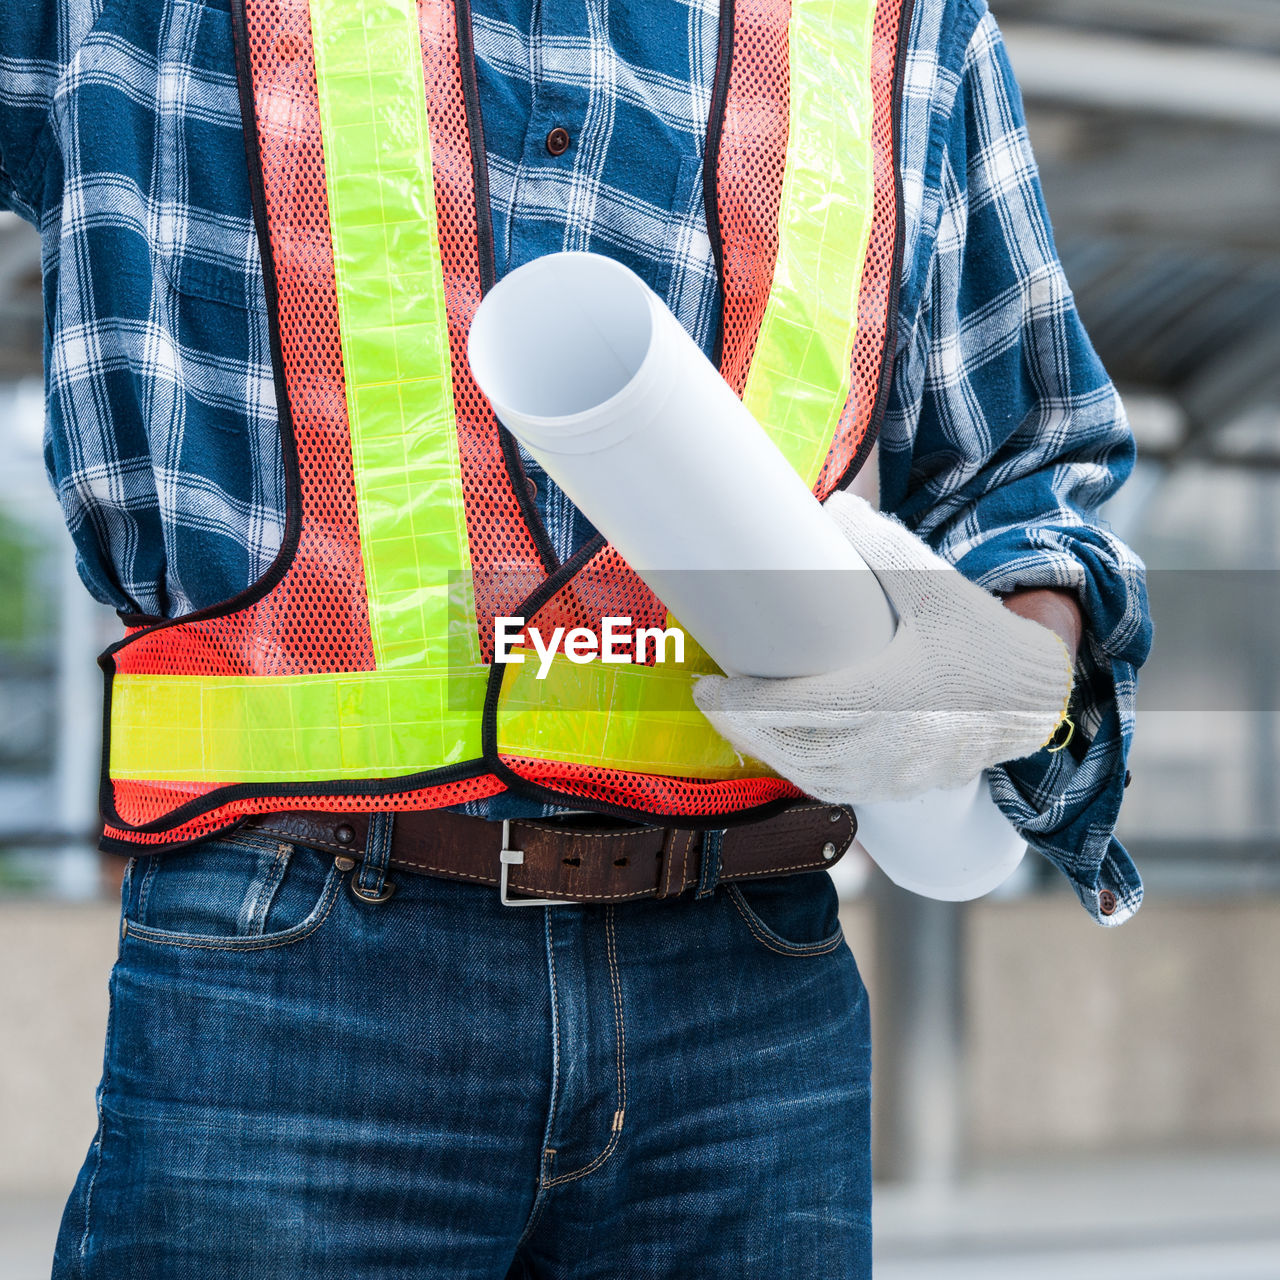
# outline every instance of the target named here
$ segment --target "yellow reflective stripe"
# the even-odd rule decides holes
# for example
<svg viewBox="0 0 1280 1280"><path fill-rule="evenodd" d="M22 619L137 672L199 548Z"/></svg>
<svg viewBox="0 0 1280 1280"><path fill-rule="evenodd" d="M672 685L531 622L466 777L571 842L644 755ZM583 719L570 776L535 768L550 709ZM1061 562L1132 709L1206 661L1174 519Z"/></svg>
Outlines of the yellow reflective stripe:
<svg viewBox="0 0 1280 1280"><path fill-rule="evenodd" d="M424 78L415 0L310 0L354 474L374 651L379 671L390 667L443 668L450 662L479 660L454 412L445 297L434 200Z"/></svg>
<svg viewBox="0 0 1280 1280"><path fill-rule="evenodd" d="M793 0L790 27L790 128L779 218L779 250L771 290L743 397L744 402L810 486L816 482L848 394L860 280L871 227L874 196L870 63L875 0Z"/></svg>
<svg viewBox="0 0 1280 1280"><path fill-rule="evenodd" d="M499 702L498 745L502 754L647 773L712 780L771 775L766 765L743 757L713 729L692 700L693 682L705 669L704 662L647 666L591 662L577 665L562 657L554 658L544 679L537 679L538 659L535 652L514 647L510 652L529 654L524 664L508 667Z"/></svg>
<svg viewBox="0 0 1280 1280"><path fill-rule="evenodd" d="M118 779L173 780L214 783L327 781L405 775L475 759L481 754L479 705L483 703L487 667L433 673L398 671L271 677L196 677L116 675L112 683L111 777Z"/></svg>

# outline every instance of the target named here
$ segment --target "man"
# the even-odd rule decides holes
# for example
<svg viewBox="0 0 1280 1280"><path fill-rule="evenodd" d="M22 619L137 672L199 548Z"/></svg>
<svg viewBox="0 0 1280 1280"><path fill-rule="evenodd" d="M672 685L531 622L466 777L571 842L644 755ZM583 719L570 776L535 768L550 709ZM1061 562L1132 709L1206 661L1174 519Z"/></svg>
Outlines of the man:
<svg viewBox="0 0 1280 1280"><path fill-rule="evenodd" d="M129 633L107 656L106 848L128 854L97 1132L62 1219L54 1276L867 1276L871 1270L867 999L821 875L852 841L851 802L992 771L992 793L1021 832L1062 868L1095 918L1118 924L1138 908L1141 882L1112 833L1122 791L1137 669L1150 643L1140 564L1094 514L1132 465L1133 437L1078 320L1052 246L1014 84L992 18L969 0L704 4L423 0L31 2L6 16L0 43L0 190L44 235L50 464L89 589L119 608ZM620 673L608 696L570 673L541 688L491 664L491 617L660 616L660 606L491 419L460 354L478 297L514 265L565 247L619 257L661 294L769 430L787 428L806 478L885 580L915 654L812 684L702 680L672 714L653 714L654 668ZM911 701L951 636L954 705L941 720ZM878 440L881 502L906 528L843 492Z"/></svg>

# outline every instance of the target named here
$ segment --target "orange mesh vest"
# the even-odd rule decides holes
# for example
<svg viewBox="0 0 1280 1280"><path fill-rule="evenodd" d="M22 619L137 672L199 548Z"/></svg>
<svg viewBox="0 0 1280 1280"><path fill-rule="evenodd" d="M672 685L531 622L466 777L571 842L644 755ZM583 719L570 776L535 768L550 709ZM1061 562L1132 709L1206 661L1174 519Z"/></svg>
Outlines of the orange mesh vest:
<svg viewBox="0 0 1280 1280"><path fill-rule="evenodd" d="M610 546L597 538L566 564L557 564L528 494L516 449L474 384L464 353L470 319L494 276L487 191L467 0L233 0L241 99L267 293L289 500L285 543L267 576L217 608L132 630L100 659L107 678L102 808L107 843L125 847L185 842L227 827L246 814L287 808L362 811L436 808L513 789L529 796L643 820L678 818L686 825L723 825L800 793L717 737L691 703L692 673L649 666L558 666L540 683L533 667L492 663L494 616L520 616L545 632L627 615L638 626L664 626L666 610ZM821 498L854 473L872 447L887 392L901 229L894 131L908 5L902 0L722 0L720 46L707 135L706 213L724 291L719 356L722 374L774 437Z"/></svg>

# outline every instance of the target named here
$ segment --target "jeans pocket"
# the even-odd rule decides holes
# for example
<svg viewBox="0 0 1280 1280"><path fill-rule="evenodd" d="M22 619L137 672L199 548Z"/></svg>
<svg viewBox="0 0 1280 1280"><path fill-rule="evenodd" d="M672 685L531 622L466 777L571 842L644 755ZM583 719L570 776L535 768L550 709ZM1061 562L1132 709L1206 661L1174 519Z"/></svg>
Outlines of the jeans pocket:
<svg viewBox="0 0 1280 1280"><path fill-rule="evenodd" d="M753 937L760 945L777 954L796 957L828 955L843 943L844 937L838 914L838 896L829 875L809 872L770 878L725 883L727 895Z"/></svg>
<svg viewBox="0 0 1280 1280"><path fill-rule="evenodd" d="M151 943L226 951L248 951L291 944L315 932L329 916L342 883L342 874L330 856L302 846L281 842L252 833L235 833L198 842L187 848L138 856L131 866L122 929L126 938Z"/></svg>

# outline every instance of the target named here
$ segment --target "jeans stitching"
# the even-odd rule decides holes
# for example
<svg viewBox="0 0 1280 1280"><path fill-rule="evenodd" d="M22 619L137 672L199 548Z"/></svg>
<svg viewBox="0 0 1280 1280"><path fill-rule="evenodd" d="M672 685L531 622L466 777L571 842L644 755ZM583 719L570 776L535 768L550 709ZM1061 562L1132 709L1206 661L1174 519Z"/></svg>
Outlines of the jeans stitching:
<svg viewBox="0 0 1280 1280"><path fill-rule="evenodd" d="M185 856L182 852L165 853L155 852L148 854L130 855L135 866L142 857L150 860L139 883L138 901L134 919L128 919L128 932L145 930L146 907L152 882L166 859ZM275 845L278 854L279 839L260 839L256 830L238 830L210 838L211 843L233 847L246 851L260 851L270 845Z"/></svg>
<svg viewBox="0 0 1280 1280"><path fill-rule="evenodd" d="M704 899L712 896L716 885L720 877L720 869L724 831L713 831L704 832L697 878L695 898Z"/></svg>
<svg viewBox="0 0 1280 1280"><path fill-rule="evenodd" d="M545 1185L552 1187L585 1177L603 1165L618 1146L623 1126L627 1102L625 1066L625 1023L622 1011L620 978L617 967L614 910L612 906L607 909L606 922L607 949L615 1023L615 1043L617 1055L617 1087L619 1103L613 1117L611 1135L606 1145L589 1164L575 1171L552 1179Z"/></svg>
<svg viewBox="0 0 1280 1280"><path fill-rule="evenodd" d="M323 913L318 918L305 921L268 942L257 942L244 938L234 938L199 941L170 937L144 926L129 924L128 937L139 938L157 945L164 945L195 949L235 951L248 951L268 949L298 941L319 929L330 913L337 898L341 882L335 868L330 870L326 890L315 910L324 905Z"/></svg>
<svg viewBox="0 0 1280 1280"><path fill-rule="evenodd" d="M836 931L830 938L813 943L791 943L771 932L761 932L768 927L757 919L735 885L726 885L731 900L753 936L768 949L783 956L817 956L830 953L838 948L844 939L842 926L838 926Z"/></svg>
<svg viewBox="0 0 1280 1280"><path fill-rule="evenodd" d="M537 1195L526 1226L515 1246L517 1251L523 1247L535 1230L544 1212L548 1198L546 1193L553 1184L545 1178L546 1172L554 1154L544 1150L541 1156Z"/></svg>
<svg viewBox="0 0 1280 1280"><path fill-rule="evenodd" d="M547 1198L546 1193L555 1182L547 1176L553 1155L546 1144L554 1126L559 1104L558 1078L560 1058L560 1023L558 1007L558 992L554 956L554 941L552 931L552 912L547 910L545 923L554 1043L551 1094L539 1163L537 1192L527 1223L516 1245L518 1251L532 1235L544 1211Z"/></svg>
<svg viewBox="0 0 1280 1280"><path fill-rule="evenodd" d="M78 1248L78 1258L82 1275L87 1254L90 1231L92 1197L103 1162L103 1150L105 1143L104 1098L110 1082L110 1065L113 1054L113 1033L116 1023L116 998L117 990L116 975L123 943L118 930L117 957L108 980L109 1001L105 1043L103 1076L97 1094L97 1132L95 1136L97 1148L93 1172L85 1192L84 1215L84 1226ZM131 883L131 873L135 864L132 858L122 881L122 918Z"/></svg>
<svg viewBox="0 0 1280 1280"><path fill-rule="evenodd" d="M266 921L275 893L283 879L284 874L291 859L294 846L282 843L278 845L271 870L260 887L250 914L250 935L262 936L265 931Z"/></svg>
<svg viewBox="0 0 1280 1280"><path fill-rule="evenodd" d="M559 1105L559 1070L562 1052L558 998L558 985L555 966L553 927L551 913L547 911L546 930L548 942L548 956L552 1002L554 1042L553 1087L551 1103L549 1110L547 1129L548 1135L552 1131Z"/></svg>
<svg viewBox="0 0 1280 1280"><path fill-rule="evenodd" d="M103 1097L109 1082L110 1070L108 1065L104 1065L103 1079L99 1088L97 1101L98 1131L96 1135L97 1148L94 1167L85 1195L84 1216L84 1227L78 1249L78 1253L82 1268L86 1257L90 1232L90 1221L92 1197L96 1182L102 1166L105 1135ZM111 1039L108 1031L108 1045ZM108 1064L110 1056L108 1051L107 1058Z"/></svg>
<svg viewBox="0 0 1280 1280"><path fill-rule="evenodd" d="M138 894L137 917L139 921L145 919L146 906L148 899L150 886L159 866L160 858L156 855L150 855L151 859L140 881Z"/></svg>
<svg viewBox="0 0 1280 1280"><path fill-rule="evenodd" d="M357 872L353 887L357 895L363 899L368 892L375 898L382 894L388 865L393 828L394 815L375 813L370 815L366 839L366 850Z"/></svg>
<svg viewBox="0 0 1280 1280"><path fill-rule="evenodd" d="M611 981L615 1005L615 1019L618 1051L617 1078L620 1101L619 1112L625 1114L627 1098L625 1065L626 1045L625 1020L622 1005L622 997L620 975L617 962L615 908L611 906L607 908L606 928Z"/></svg>

